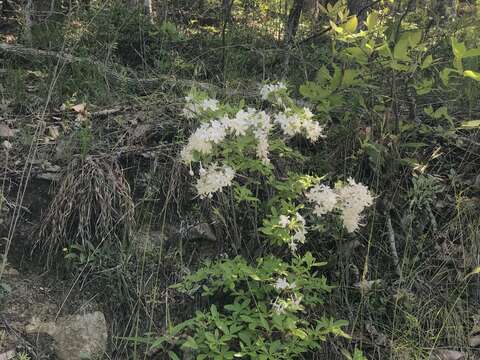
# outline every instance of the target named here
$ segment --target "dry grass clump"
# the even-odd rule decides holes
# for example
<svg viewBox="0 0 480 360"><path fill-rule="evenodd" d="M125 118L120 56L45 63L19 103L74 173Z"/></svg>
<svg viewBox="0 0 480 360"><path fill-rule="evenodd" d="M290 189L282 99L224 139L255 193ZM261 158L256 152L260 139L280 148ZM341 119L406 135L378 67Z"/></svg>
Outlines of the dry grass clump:
<svg viewBox="0 0 480 360"><path fill-rule="evenodd" d="M121 168L117 161L110 157L90 156L84 159L78 158L73 160L65 170L53 200L42 224L40 234L40 239L45 242L45 248L50 256L48 262L51 262L52 255L71 245L78 245L85 249L108 244L118 243L128 239L131 230L134 223L134 204L131 196L130 187L124 176Z"/></svg>

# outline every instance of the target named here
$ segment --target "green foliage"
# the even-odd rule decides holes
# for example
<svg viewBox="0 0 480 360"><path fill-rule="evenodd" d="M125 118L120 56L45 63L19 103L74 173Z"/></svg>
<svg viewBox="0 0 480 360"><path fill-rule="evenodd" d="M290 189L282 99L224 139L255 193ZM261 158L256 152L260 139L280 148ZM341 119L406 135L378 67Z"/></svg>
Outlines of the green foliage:
<svg viewBox="0 0 480 360"><path fill-rule="evenodd" d="M30 355L26 352L19 352L15 357L16 360L31 360L31 359Z"/></svg>
<svg viewBox="0 0 480 360"><path fill-rule="evenodd" d="M146 218L161 217L162 224L179 214L208 219L218 233L212 257L225 250L228 258L203 266L176 286L175 296L204 296L191 302L198 311L190 320L172 325L191 316L189 304L159 300L157 294L146 300L147 289L166 259L164 244L146 251L142 260L132 255L132 249L106 246L99 250L95 241L118 229L124 210L107 211L115 221L98 225L105 217L95 215L122 193L115 186L118 172L103 180L101 171L85 178L73 168L53 222L70 236L57 236L58 245L73 270L88 267L87 275L101 278L116 314L128 314L120 329L140 326L160 328L167 318L168 328L154 346L171 358L188 358L190 351L200 358L303 358L321 347L327 333L342 335L343 323L324 319L356 317L349 331L373 345L368 357L419 358L434 347L462 344L472 320L469 309L477 307L468 285L456 281L477 265L478 215L478 100L480 96L479 2L405 1L371 1L360 9L361 1L329 1L315 9L305 7L289 54L284 45L285 24L294 1L235 0L227 23L220 1L157 1L153 21L139 8L126 7L124 0L67 5L62 1L49 16L35 15L30 47L79 57L82 61L64 62L55 57L2 55L6 71L1 71L0 106L13 114L37 114L49 106L44 120L69 125L70 114L56 111L71 97L95 107L140 109L140 122L154 114L159 120L147 145L160 144L152 166L147 152L138 162L133 155L121 156L122 167L142 173L144 165L163 169L159 156L175 163L175 170L161 177L146 176L149 185L141 205L153 208ZM192 172L215 161L231 167L237 173L229 189L202 202L168 206L179 197L190 197L190 184L175 158L176 143L192 127L225 116L233 117L241 108L260 106L262 110L301 116L304 106L312 108L329 137L314 144L297 135L289 138L276 129L269 141L270 164L255 157L257 141L253 130L240 137L229 137L210 153L193 153ZM347 237L337 225L338 210L316 222L304 194L323 180L345 179L351 176L375 186L380 205L373 214L369 236ZM178 118L178 89L192 81L211 82L227 102L188 121ZM71 138L83 161L99 151L92 132L102 129L102 142L118 130L109 116L75 126ZM162 280L169 284L198 266L184 263L185 255L196 259L198 253L207 253L202 243L177 241L167 244L175 265ZM261 81L277 78L281 73L306 101L291 98L286 88L266 100L251 94ZM139 138L130 143L130 134L137 131L137 120L123 123L121 140L105 153L146 146ZM62 222L73 198L86 199L84 190L96 182L91 207L73 205L81 215ZM306 227L309 233L295 253L288 250L292 235ZM347 359L364 359L357 340L342 352ZM18 143L29 146L36 140L32 125L18 135ZM167 145L161 135L166 118L174 124ZM38 147L39 159L52 152L54 139ZM173 79L148 87L136 79L163 79L165 75ZM307 265L308 257L329 260L325 268ZM274 287L279 278L296 287L279 291ZM392 271L392 250L398 252L400 271ZM70 234L78 228L87 229L79 244ZM133 179L135 196L142 192L143 178ZM199 101L210 98L204 91L191 93ZM332 291L321 272L339 288ZM15 126L8 113L4 118L11 128ZM291 56L289 67L283 68L286 55ZM274 306L282 306L284 313L277 314ZM371 290L368 284L384 284ZM66 189L76 189L74 198ZM77 218L86 220L79 228ZM56 233L53 225L46 233Z"/></svg>
<svg viewBox="0 0 480 360"><path fill-rule="evenodd" d="M316 262L311 253L307 253L301 258L296 258L290 264L273 257L261 258L254 267L239 257L206 265L194 274L189 276L173 287L191 296L200 290L202 295L222 299L220 307L212 304L208 310L197 312L195 317L172 328L167 335L157 340L152 347L163 346L169 348L179 346L184 350L190 349L195 353L197 359L231 359L235 358L262 359L291 359L318 347L320 341L324 341L328 334L347 336L341 329L347 323L343 321L335 321L326 318L312 319L307 315L325 301L325 294L331 290L324 277L315 276L316 268L325 264ZM281 278L290 286L282 289L275 285ZM275 311L275 305L282 303L282 312ZM182 357L169 352L171 358ZM178 336L180 331L184 335Z"/></svg>
<svg viewBox="0 0 480 360"><path fill-rule="evenodd" d="M349 231L356 230L362 209L371 204L372 198L366 187L349 179L350 192L346 201L326 185L319 185L320 177L289 172L286 177L279 176L277 159L284 159L293 153L286 138L303 135L314 143L321 137L323 129L308 108L298 106L283 83L264 85L260 91L263 100L268 100L276 114L249 108L243 110L243 100L238 106L226 105L208 97L206 93L194 89L187 95L183 115L188 119L198 119L201 123L181 152L181 157L194 177L194 167L199 164L199 177L196 186L199 197L213 199L215 194L231 186L237 202L266 203L254 221L263 221L263 226L257 230L267 242L279 248L289 248L292 254L282 257L271 254L273 247L269 248L267 255L256 258L256 264L252 265L240 256L212 264L208 263L173 287L189 296L199 292L213 303L209 310L197 311L195 317L175 326L151 346L162 348L172 359L181 358L175 348L192 350L197 359L231 359L235 358L274 359L290 359L316 351L329 334L346 336L342 329L348 322L328 319L320 308L324 303L324 294L331 290L324 277L319 276L317 268L326 264L317 262L311 252L300 249L306 242L306 221L300 211L306 216L313 215L311 209L307 209L305 198L319 196L314 215L320 216L334 210L337 202L343 203L342 214L350 213L353 221ZM321 208L326 195L329 201L328 208ZM345 184L338 184L337 190L347 189ZM305 192L316 186L314 195Z"/></svg>

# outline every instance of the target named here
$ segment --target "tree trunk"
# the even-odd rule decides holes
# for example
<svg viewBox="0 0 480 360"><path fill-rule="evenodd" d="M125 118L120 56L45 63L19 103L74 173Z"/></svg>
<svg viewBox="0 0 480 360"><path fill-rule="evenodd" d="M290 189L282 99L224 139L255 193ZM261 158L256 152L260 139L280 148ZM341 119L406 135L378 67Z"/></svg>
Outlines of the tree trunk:
<svg viewBox="0 0 480 360"><path fill-rule="evenodd" d="M284 38L284 48L285 52L283 70L283 77L285 77L288 71L290 59L290 54L294 39L299 25L301 14L305 4L305 0L295 0L295 1L290 11L286 25L285 29Z"/></svg>
<svg viewBox="0 0 480 360"><path fill-rule="evenodd" d="M145 13L152 23L153 23L154 19L153 12L152 0L144 0L144 9Z"/></svg>
<svg viewBox="0 0 480 360"><path fill-rule="evenodd" d="M295 0L291 10L290 11L285 31L284 42L287 44L292 42L297 32L301 14L304 6L305 0Z"/></svg>
<svg viewBox="0 0 480 360"><path fill-rule="evenodd" d="M31 46L32 42L32 18L33 4L33 0L27 0L26 3L24 12L25 20L25 24L24 35L26 43Z"/></svg>
<svg viewBox="0 0 480 360"><path fill-rule="evenodd" d="M152 0L128 0L128 6L133 9L137 8L141 6L142 6L144 15L146 15L153 23L153 9Z"/></svg>
<svg viewBox="0 0 480 360"><path fill-rule="evenodd" d="M231 15L233 4L233 0L223 0L223 15L222 38L222 65L223 79L225 82L226 78L226 59L227 55L226 50L227 52L226 46L227 48L226 39L226 32L229 22L231 19Z"/></svg>

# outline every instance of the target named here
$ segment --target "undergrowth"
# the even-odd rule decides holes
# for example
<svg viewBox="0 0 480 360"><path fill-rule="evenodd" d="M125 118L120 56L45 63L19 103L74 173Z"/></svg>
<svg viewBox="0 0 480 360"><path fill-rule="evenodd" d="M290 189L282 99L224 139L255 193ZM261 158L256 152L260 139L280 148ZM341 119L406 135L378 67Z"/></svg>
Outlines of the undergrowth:
<svg viewBox="0 0 480 360"><path fill-rule="evenodd" d="M459 1L454 7L437 1L372 2L361 14L354 13L350 2L342 1L314 9L305 8L291 49L283 41L289 3L259 0L234 3L228 22L219 2L157 2L154 22L140 9L127 8L122 1L91 2L90 6L58 4L51 15L35 15L31 43L24 41L21 6L4 17L17 20L2 28L2 42L65 55L60 57L1 50L0 93L3 178L0 211L2 232L1 247L7 254L22 207L23 185L55 163L64 168L51 187L52 203L41 214L43 222L24 252L49 255L36 259L64 270L81 291L95 291L112 321L111 358L161 358L169 355L187 359L195 351L205 354L221 342L228 354L254 358L266 342L288 359L310 350L303 358L336 358L371 359L426 359L456 350L473 359L479 355L471 340L478 332L479 200L479 77L478 3ZM234 169L234 186L210 197L208 192L197 184L180 158L181 150L199 126L249 107L269 112L271 105L257 93L262 84L281 79L293 99L273 134L278 137L271 147L272 168L255 158L259 138L238 137L234 145L215 153L216 166L207 153L200 166L208 173ZM348 233L335 210L313 224L314 214L305 217L310 238L299 248L324 264L316 270L292 264L291 239L300 220L285 234L275 227L282 215L293 221L297 209L289 208L296 186L291 173L322 177L321 182L334 191L352 179L367 186L376 198L356 233ZM306 311L289 309L302 326L295 328L268 317L277 294L295 302L298 288L275 289L276 279L288 288L294 280L291 272L299 271L322 289ZM304 107L312 110L326 137L313 143L303 136L284 136L288 116L306 116ZM205 115L183 116L186 92L194 85L202 101L216 97L222 106ZM321 319L343 338L303 338L303 322ZM229 330L245 313L255 319L254 330L241 336ZM272 200L279 192L290 196L280 208L290 213L270 214ZM281 259L282 274L265 268L272 256ZM208 339L206 333L218 338L227 323L230 339ZM268 321L267 326L253 313L253 302ZM281 347L297 338L295 346ZM311 280L321 272L321 282ZM253 346L253 337L264 342Z"/></svg>

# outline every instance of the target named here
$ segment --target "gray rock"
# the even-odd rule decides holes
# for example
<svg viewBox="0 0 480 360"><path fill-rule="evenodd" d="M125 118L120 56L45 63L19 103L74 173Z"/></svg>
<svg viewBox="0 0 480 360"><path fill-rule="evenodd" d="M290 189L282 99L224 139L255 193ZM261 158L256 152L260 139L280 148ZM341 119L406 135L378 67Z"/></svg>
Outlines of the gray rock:
<svg viewBox="0 0 480 360"><path fill-rule="evenodd" d="M106 322L103 312L95 311L97 312L61 317L55 321L42 322L35 318L32 321L26 328L27 333L45 333L49 335L53 338L56 355L60 360L76 360L93 359L101 357L106 350L108 336Z"/></svg>
<svg viewBox="0 0 480 360"><path fill-rule="evenodd" d="M14 350L9 350L9 351L2 353L0 353L0 360L11 360L15 358L16 356L16 351Z"/></svg>

